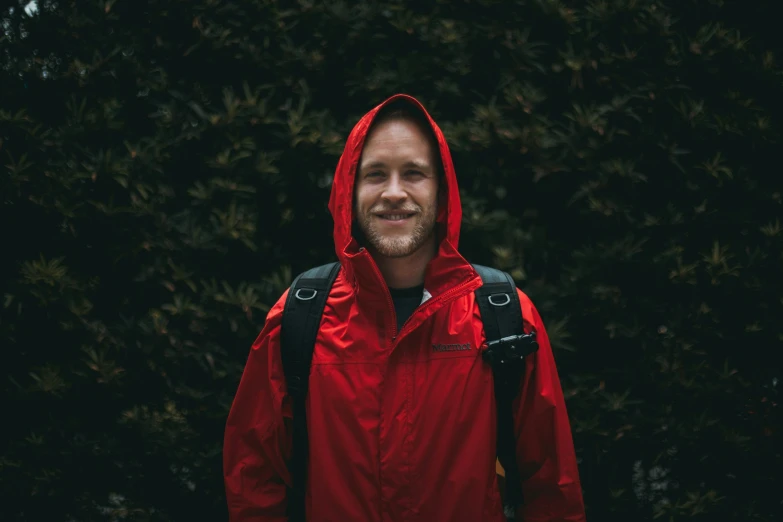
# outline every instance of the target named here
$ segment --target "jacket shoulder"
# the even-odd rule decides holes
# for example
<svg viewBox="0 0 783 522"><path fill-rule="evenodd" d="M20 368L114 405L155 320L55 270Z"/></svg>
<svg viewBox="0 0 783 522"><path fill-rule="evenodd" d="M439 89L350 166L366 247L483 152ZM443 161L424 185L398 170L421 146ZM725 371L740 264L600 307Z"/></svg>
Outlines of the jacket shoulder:
<svg viewBox="0 0 783 522"><path fill-rule="evenodd" d="M517 293L519 297L520 304L524 323L530 326L535 325L540 319L539 313L532 299L523 291L517 288Z"/></svg>

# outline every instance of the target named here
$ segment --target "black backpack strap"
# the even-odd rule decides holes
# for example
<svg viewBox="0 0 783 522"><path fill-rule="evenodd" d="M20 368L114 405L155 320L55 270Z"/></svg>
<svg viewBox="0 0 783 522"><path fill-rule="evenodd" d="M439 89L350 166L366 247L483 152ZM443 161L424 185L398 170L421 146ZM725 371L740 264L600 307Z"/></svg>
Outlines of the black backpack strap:
<svg viewBox="0 0 783 522"><path fill-rule="evenodd" d="M293 484L288 493L288 514L290 522L305 522L305 495L308 442L305 402L307 395L311 363L316 338L320 325L322 315L330 290L339 271L340 265L337 261L304 272L295 278L289 290L284 308L281 327L281 358L289 395L292 399L293 413L292 438L292 452L290 466Z"/></svg>
<svg viewBox="0 0 783 522"><path fill-rule="evenodd" d="M474 264L474 268L481 277L483 284L475 293L484 326L487 344L487 348L483 353L483 358L493 367L493 372L497 411L498 432L497 449L498 458L505 471L506 481L506 492L504 502L504 508L507 519L513 520L516 507L521 502L521 481L516 459L516 449L513 421L512 404L518 393L521 379L524 374L524 357L538 349L535 339L535 331L525 335L521 307L515 283L510 275L502 271L488 267Z"/></svg>

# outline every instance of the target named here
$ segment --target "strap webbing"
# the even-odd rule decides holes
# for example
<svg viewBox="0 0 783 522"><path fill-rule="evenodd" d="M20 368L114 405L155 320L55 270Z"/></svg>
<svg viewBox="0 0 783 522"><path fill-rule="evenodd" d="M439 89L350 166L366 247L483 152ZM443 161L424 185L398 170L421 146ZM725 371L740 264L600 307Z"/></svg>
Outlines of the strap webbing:
<svg viewBox="0 0 783 522"><path fill-rule="evenodd" d="M524 334L522 314L515 283L509 274L499 270L479 265L473 265L485 284L475 292L483 323L487 341L498 340L509 336ZM494 368L495 393L498 419L497 448L498 458L505 471L506 481L506 492L504 500L506 516L511 517L521 500L521 482L516 459L516 438L514 433L512 403L518 393L519 385L522 375L512 369L507 375Z"/></svg>
<svg viewBox="0 0 783 522"><path fill-rule="evenodd" d="M305 510L306 472L309 451L305 403L307 395L311 363L314 347L322 316L329 292L339 271L340 264L335 262L308 270L297 277L292 284L287 296L281 326L281 357L289 395L293 404L292 445L292 455L290 466L293 484L288 493L288 516L290 522L305 522Z"/></svg>

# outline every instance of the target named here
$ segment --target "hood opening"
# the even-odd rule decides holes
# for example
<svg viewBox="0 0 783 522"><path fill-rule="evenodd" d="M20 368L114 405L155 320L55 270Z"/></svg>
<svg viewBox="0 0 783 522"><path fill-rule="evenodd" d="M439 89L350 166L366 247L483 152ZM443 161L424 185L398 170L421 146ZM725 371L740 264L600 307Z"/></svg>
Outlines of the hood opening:
<svg viewBox="0 0 783 522"><path fill-rule="evenodd" d="M354 219L354 201L356 172L360 163L364 144L369 133L377 122L408 117L423 128L431 139L437 153L440 197L436 223L436 240L441 251L445 240L449 250L456 250L458 245L461 217L461 204L452 159L443 133L420 102L413 97L403 94L398 94L389 98L364 115L354 127L347 140L335 173L329 204L329 209L334 220L334 237L336 254L342 261L345 256L357 253L364 241L361 232Z"/></svg>
<svg viewBox="0 0 783 522"><path fill-rule="evenodd" d="M445 228L448 200L447 195L448 191L444 177L443 161L439 150L438 139L425 112L405 98L398 98L380 107L368 127L365 137L365 141L381 123L396 121L406 121L413 122L422 132L426 136L434 156L433 160L436 171L438 186L438 212L435 225L436 244L440 244L445 235ZM351 233L358 247L366 246L366 240L355 216L355 205L357 177L354 173L353 190L353 196L351 204ZM356 169L361 165L364 151L362 147Z"/></svg>

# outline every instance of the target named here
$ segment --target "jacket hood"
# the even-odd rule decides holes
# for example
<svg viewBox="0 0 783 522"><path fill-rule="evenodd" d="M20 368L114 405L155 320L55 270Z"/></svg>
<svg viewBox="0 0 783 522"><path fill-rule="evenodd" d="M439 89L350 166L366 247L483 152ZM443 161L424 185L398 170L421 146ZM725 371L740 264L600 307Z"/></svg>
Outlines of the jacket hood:
<svg viewBox="0 0 783 522"><path fill-rule="evenodd" d="M456 176L450 152L444 136L441 130L420 102L411 96L403 94L397 94L390 97L364 115L354 127L349 135L334 176L328 208L334 220L334 238L336 253L343 264L347 255L355 254L360 248L352 233L354 202L354 185L355 177L367 134L378 112L387 105L397 100L405 100L424 114L437 141L443 169L443 181L445 185L445 206L439 208L436 225L441 233L439 249L439 256L444 249L455 252L458 246L462 212Z"/></svg>

